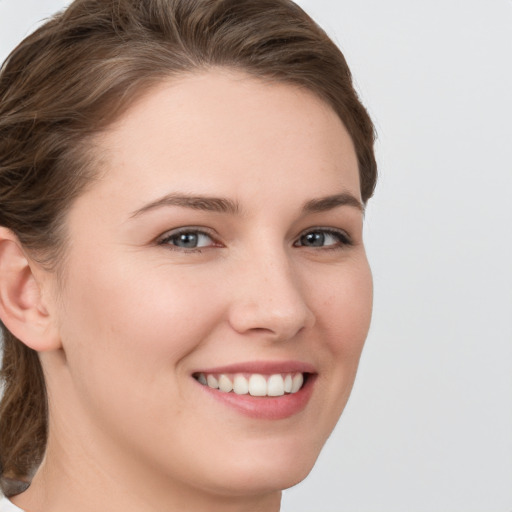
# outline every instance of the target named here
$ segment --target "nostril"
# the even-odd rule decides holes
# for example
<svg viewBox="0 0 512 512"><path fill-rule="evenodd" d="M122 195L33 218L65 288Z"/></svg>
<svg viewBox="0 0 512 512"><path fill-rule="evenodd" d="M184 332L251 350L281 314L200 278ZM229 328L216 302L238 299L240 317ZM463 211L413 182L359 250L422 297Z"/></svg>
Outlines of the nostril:
<svg viewBox="0 0 512 512"><path fill-rule="evenodd" d="M294 337L305 328L309 328L315 323L313 312L308 306L302 287L297 285L294 278L288 276L286 271L274 270L272 276L268 275L263 279L255 281L246 279L244 283L240 282L236 292L233 296L229 311L229 322L236 332L245 334L269 336L277 340L286 340Z"/></svg>

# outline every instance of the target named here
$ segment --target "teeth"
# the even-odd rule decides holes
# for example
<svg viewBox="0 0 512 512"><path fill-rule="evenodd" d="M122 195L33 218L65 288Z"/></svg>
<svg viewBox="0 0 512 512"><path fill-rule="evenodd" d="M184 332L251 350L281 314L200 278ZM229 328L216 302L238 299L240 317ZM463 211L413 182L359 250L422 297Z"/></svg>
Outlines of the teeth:
<svg viewBox="0 0 512 512"><path fill-rule="evenodd" d="M300 373L293 376L292 389L291 393L295 393L302 387L303 383L303 375Z"/></svg>
<svg viewBox="0 0 512 512"><path fill-rule="evenodd" d="M249 385L247 380L244 376L240 375L236 375L234 379L234 383L233 388L234 392L241 395L248 394L249 390Z"/></svg>
<svg viewBox="0 0 512 512"><path fill-rule="evenodd" d="M229 378L225 375L220 375L218 383L219 387L220 390L224 392L228 392L232 391L233 387L233 384Z"/></svg>
<svg viewBox="0 0 512 512"><path fill-rule="evenodd" d="M291 374L287 374L284 380L284 391L287 393L291 393L292 389L293 378Z"/></svg>
<svg viewBox="0 0 512 512"><path fill-rule="evenodd" d="M267 392L268 396L280 396L284 395L284 380L281 374L273 375L269 378L267 385Z"/></svg>
<svg viewBox="0 0 512 512"><path fill-rule="evenodd" d="M259 374L252 374L249 380L249 394L252 396L267 396L267 383L265 377Z"/></svg>
<svg viewBox="0 0 512 512"><path fill-rule="evenodd" d="M207 385L211 388L218 389L219 385L218 384L218 380L212 375L208 375L207 378Z"/></svg>
<svg viewBox="0 0 512 512"><path fill-rule="evenodd" d="M302 373L273 374L273 375L252 374L248 376L241 374L230 375L222 374L218 375L199 373L195 378L202 384L214 389L218 389L225 393L233 392L239 395L245 395L250 394L251 396L260 397L268 396L273 397L283 396L285 394L295 393L302 388L304 381L304 377Z"/></svg>

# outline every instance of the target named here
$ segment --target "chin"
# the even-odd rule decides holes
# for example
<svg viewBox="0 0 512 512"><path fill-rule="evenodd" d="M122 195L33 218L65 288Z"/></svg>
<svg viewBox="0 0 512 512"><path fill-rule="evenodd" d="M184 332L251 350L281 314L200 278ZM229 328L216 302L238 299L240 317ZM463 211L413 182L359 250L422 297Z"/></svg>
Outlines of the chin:
<svg viewBox="0 0 512 512"><path fill-rule="evenodd" d="M320 448L316 447L305 448L307 443L300 443L300 447L294 446L282 446L277 449L262 449L252 453L246 450L243 455L238 453L235 460L230 462L227 457L226 459L222 469L219 464L217 476L222 475L222 485L229 483L230 493L237 494L260 494L276 492L292 487L306 478L312 469L320 452Z"/></svg>
<svg viewBox="0 0 512 512"><path fill-rule="evenodd" d="M305 479L311 471L313 464L310 464L308 467L286 466L278 464L277 467L261 469L252 467L250 471L238 472L232 477L222 482L223 487L229 481L229 487L226 494L240 496L269 494L282 491L296 485Z"/></svg>

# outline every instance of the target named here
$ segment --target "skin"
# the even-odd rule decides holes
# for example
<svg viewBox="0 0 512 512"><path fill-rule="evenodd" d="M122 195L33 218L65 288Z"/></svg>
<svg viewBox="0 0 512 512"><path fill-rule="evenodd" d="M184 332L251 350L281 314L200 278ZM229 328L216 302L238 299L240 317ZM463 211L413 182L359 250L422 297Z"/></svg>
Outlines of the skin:
<svg viewBox="0 0 512 512"><path fill-rule="evenodd" d="M36 512L103 510L116 511L278 511L281 491L301 481L308 473L342 412L352 387L371 316L372 281L362 239L363 211L354 204L331 205L320 211L304 211L305 203L341 193L361 202L356 154L348 133L332 109L311 93L288 85L266 83L228 70L213 70L160 84L142 97L112 126L95 140L100 177L72 206L67 221L69 242L61 280L31 264L56 346L40 351L49 391L50 435L46 457L29 490L13 499L18 506ZM214 399L191 376L196 370L250 361L292 361L311 363L317 373L311 398L303 411L281 420L251 418ZM239 211L208 211L156 202L170 193L217 197L236 203ZM201 249L178 248L174 230L185 227L202 228ZM325 235L324 246L304 245L306 233Z"/></svg>

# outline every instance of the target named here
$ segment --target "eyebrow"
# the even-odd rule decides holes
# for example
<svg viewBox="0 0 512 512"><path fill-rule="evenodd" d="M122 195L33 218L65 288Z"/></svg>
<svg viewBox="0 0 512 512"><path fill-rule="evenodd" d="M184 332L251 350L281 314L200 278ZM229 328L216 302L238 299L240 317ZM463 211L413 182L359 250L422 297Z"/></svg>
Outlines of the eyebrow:
<svg viewBox="0 0 512 512"><path fill-rule="evenodd" d="M131 215L131 219L149 211L163 207L174 206L188 208L196 210L220 213L226 213L234 215L239 214L241 209L237 202L226 198L210 197L201 195L197 196L182 194L168 194L136 210ZM341 206L348 206L356 208L364 214L365 208L362 202L350 193L342 193L338 194L310 200L304 204L302 209L304 213L319 213L331 210Z"/></svg>
<svg viewBox="0 0 512 512"><path fill-rule="evenodd" d="M358 199L350 193L341 193L338 194L311 200L305 203L303 210L306 213L319 213L333 209L340 206L348 206L356 208L364 214L365 210L364 204Z"/></svg>
<svg viewBox="0 0 512 512"><path fill-rule="evenodd" d="M238 203L229 199L203 196L195 196L180 194L169 194L161 198L142 207L131 214L132 218L140 215L151 210L166 206L175 206L188 208L196 210L223 213L238 214L240 210Z"/></svg>

